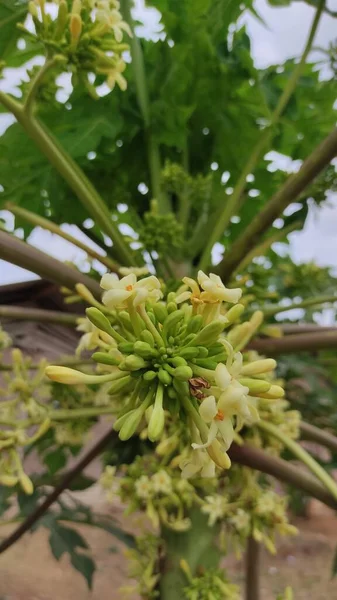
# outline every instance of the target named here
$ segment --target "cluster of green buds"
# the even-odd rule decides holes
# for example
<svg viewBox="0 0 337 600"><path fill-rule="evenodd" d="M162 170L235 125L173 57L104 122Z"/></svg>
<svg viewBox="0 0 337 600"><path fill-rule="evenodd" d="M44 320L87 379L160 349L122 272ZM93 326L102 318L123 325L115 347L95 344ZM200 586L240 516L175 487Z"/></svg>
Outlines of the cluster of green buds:
<svg viewBox="0 0 337 600"><path fill-rule="evenodd" d="M172 415L173 419L185 424L193 450L192 457L184 461L183 472L187 478L203 470L203 475L214 476L214 464L225 470L231 466L227 452L237 433L245 425L253 425L259 418L255 398L276 399L283 397L283 389L270 381L268 374L274 370L276 362L271 359L258 359L247 363L241 352L262 322L262 313L255 312L249 321L240 324L240 317L245 307L239 303L241 289L227 289L217 275L208 276L200 270L197 280L185 278L176 293L170 292L164 300L160 281L153 275L138 280L133 272L120 279L114 274L105 274L100 282L104 291L101 305L87 291L86 298L94 305L85 311L92 327L90 341L96 336L98 349L91 357L105 370L104 374L86 374L66 367L48 366L46 372L51 379L66 384L98 384L110 382L109 394L116 399L120 399L120 409L114 426L121 440L126 440L146 427L148 438L154 442L160 440L164 429L166 412Z"/></svg>
<svg viewBox="0 0 337 600"><path fill-rule="evenodd" d="M160 552L161 541L159 537L148 532L147 534L136 537L136 548L125 550L125 555L128 560L128 575L135 583L123 586L119 590L121 594L128 596L131 594L136 594L141 598L152 600L159 597L157 588L160 577L158 570L158 560Z"/></svg>
<svg viewBox="0 0 337 600"><path fill-rule="evenodd" d="M33 487L29 478L24 472L21 459L22 450L42 436L50 428L50 420L44 403L50 396L50 384L45 382L45 373L46 361L41 361L33 375L30 370L31 361L23 356L20 350L16 348L11 351L11 370L2 372L2 384L0 388L0 448L1 452L0 467L0 484L8 486L14 486L19 483L26 493L32 493ZM36 418L38 424L33 433L31 429Z"/></svg>
<svg viewBox="0 0 337 600"><path fill-rule="evenodd" d="M192 574L189 566L186 561L182 560L181 563L181 567L188 581L188 583L183 590L185 600L240 600L240 593L237 585L230 583L225 572L221 569L214 568L212 569L203 569L201 573L194 576Z"/></svg>
<svg viewBox="0 0 337 600"><path fill-rule="evenodd" d="M211 196L212 188L212 181L213 179L212 174L205 175L199 174L195 176L191 176L180 164L174 163L166 162L161 174L162 185L166 192L180 199L193 199L193 207L204 205Z"/></svg>
<svg viewBox="0 0 337 600"><path fill-rule="evenodd" d="M46 52L47 60L57 64L58 62L78 76L90 91L95 95L95 89L89 84L88 73L104 76L108 85L112 90L116 83L122 90L126 90L126 81L122 74L126 66L121 54L129 48L123 41L124 32L131 37L131 31L128 25L122 18L117 0L56 0L52 4L57 6L57 13L54 17L48 7L51 3L46 0L30 0L28 9L34 23L35 31L33 35L22 26L26 34L43 44Z"/></svg>
<svg viewBox="0 0 337 600"><path fill-rule="evenodd" d="M200 499L197 493L197 488L189 482L181 478L178 469L170 466L162 465L160 460L153 455L145 455L136 459L132 464L123 466L121 470L122 477L116 476L116 468L111 466L106 467L100 479L100 484L105 491L108 499L113 500L117 494L127 506L126 515L136 511L141 511L145 513L155 528L164 527L179 532L188 530L192 526L188 515L192 507L200 504ZM216 481L214 479L211 489L215 489Z"/></svg>
<svg viewBox="0 0 337 600"><path fill-rule="evenodd" d="M183 242L183 234L181 225L173 212L164 214L158 214L157 205L156 201L152 201L151 206L151 211L145 213L142 224L139 230L139 241L143 244L144 248L150 252L156 252L161 256L172 255L182 248Z"/></svg>

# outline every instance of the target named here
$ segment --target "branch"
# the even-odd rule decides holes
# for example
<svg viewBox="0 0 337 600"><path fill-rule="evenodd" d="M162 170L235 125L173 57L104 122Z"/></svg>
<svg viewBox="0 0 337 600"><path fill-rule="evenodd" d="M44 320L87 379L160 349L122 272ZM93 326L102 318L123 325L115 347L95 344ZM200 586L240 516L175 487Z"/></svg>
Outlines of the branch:
<svg viewBox="0 0 337 600"><path fill-rule="evenodd" d="M116 442L118 438L117 434L109 430L109 432L103 436L67 474L61 482L45 499L25 520L18 528L3 541L0 544L0 553L2 553L10 547L22 537L25 533L29 531L34 524L45 514L50 507L70 484L84 469L90 463L101 453L109 442Z"/></svg>
<svg viewBox="0 0 337 600"><path fill-rule="evenodd" d="M12 306L0 305L0 318L29 321L56 323L60 325L75 326L80 315L58 311L47 310L31 308L27 308L19 306Z"/></svg>
<svg viewBox="0 0 337 600"><path fill-rule="evenodd" d="M31 115L33 111L35 102L36 96L40 88L46 73L54 67L60 64L66 60L62 55L55 55L53 58L47 59L43 66L39 70L34 78L31 82L29 89L23 108L27 115Z"/></svg>
<svg viewBox="0 0 337 600"><path fill-rule="evenodd" d="M337 331L337 326L322 326L311 323L307 323L291 324L287 323L283 324L281 323L276 325L282 332L282 334L287 335L299 334L304 333L320 333L333 331Z"/></svg>
<svg viewBox="0 0 337 600"><path fill-rule="evenodd" d="M337 509L337 502L331 494L313 477L287 461L270 455L263 451L247 444L238 446L234 442L228 452L232 461L275 477L281 481L291 485L298 489L300 489L308 495L317 499L335 510Z"/></svg>
<svg viewBox="0 0 337 600"><path fill-rule="evenodd" d="M140 42L134 30L134 25L131 13L130 0L122 0L121 5L123 17L129 25L133 35L130 41L131 52L133 69L135 80L137 99L144 123L148 154L148 161L150 173L152 197L156 199L158 203L159 212L168 212L170 209L168 199L161 189L161 165L158 145L154 139L151 129L150 108L150 104L146 76L142 50Z"/></svg>
<svg viewBox="0 0 337 600"><path fill-rule="evenodd" d="M251 536L247 540L245 560L245 600L260 600L260 569L261 545Z"/></svg>
<svg viewBox="0 0 337 600"><path fill-rule="evenodd" d="M337 348L337 331L330 330L323 333L313 333L294 335L289 335L282 338L273 338L255 339L249 343L248 348L255 350L262 354L270 356L274 356L279 354L303 352L310 352L332 348Z"/></svg>
<svg viewBox="0 0 337 600"><path fill-rule="evenodd" d="M246 186L246 178L255 168L258 162L273 136L273 128L278 121L295 89L303 70L315 36L325 3L325 0L319 0L317 8L307 41L300 60L288 81L275 109L270 118L269 126L263 130L249 158L245 165L232 194L226 201L221 215L215 227L211 232L209 241L204 251L199 267L201 270L207 267L212 248L219 239L229 224L231 218L237 211L241 196Z"/></svg>
<svg viewBox="0 0 337 600"><path fill-rule="evenodd" d="M265 317L270 317L280 313L289 311L289 310L305 308L326 303L332 303L337 302L337 294L328 294L309 298L307 298L299 302L288 305L281 306L279 305L272 305L260 306L258 309L263 311ZM248 314L252 314L257 309L252 309L251 311L247 311Z"/></svg>
<svg viewBox="0 0 337 600"><path fill-rule="evenodd" d="M111 219L110 211L97 191L77 164L41 122L33 116L26 113L21 105L11 97L0 91L0 102L13 114L29 136L40 150L46 157L52 166L56 169L88 211L102 231L106 233L113 241L117 257L123 264L130 265L135 265L135 257L125 241L117 226Z"/></svg>
<svg viewBox="0 0 337 600"><path fill-rule="evenodd" d="M282 214L286 207L293 202L316 177L330 162L337 154L337 128L335 128L327 137L312 153L304 162L298 173L291 176L246 228L239 238L234 243L231 248L225 255L221 262L216 269L218 273L222 278L224 282L228 282L231 275L245 257L256 245L260 237L271 227L274 220Z"/></svg>
<svg viewBox="0 0 337 600"><path fill-rule="evenodd" d="M301 439L308 440L315 442L327 448L333 452L337 453L337 437L328 432L302 421L300 425L301 435Z"/></svg>
<svg viewBox="0 0 337 600"><path fill-rule="evenodd" d="M240 263L237 267L235 271L232 275L234 277L238 272L242 273L251 262L256 257L264 255L269 248L275 243L280 241L290 233L301 227L302 223L301 221L297 221L283 229L279 230L272 235L271 235L250 251Z"/></svg>
<svg viewBox="0 0 337 600"><path fill-rule="evenodd" d="M84 274L35 248L12 235L0 230L0 258L34 273L47 280L74 290L77 283L83 283L97 299L101 297L101 290L99 285L95 280Z"/></svg>
<svg viewBox="0 0 337 600"><path fill-rule="evenodd" d="M266 433L270 436L275 438L281 442L285 447L313 473L332 495L337 502L337 485L333 478L327 472L300 444L286 435L276 426L269 422L261 420L257 423L257 427Z"/></svg>
<svg viewBox="0 0 337 600"><path fill-rule="evenodd" d="M74 237L70 234L64 231L55 223L45 218L23 208L9 202L5 206L10 212L35 226L38 226L57 235L81 249L89 256L97 260L106 266L112 272L118 272L118 267L109 257L103 256L88 246L83 242Z"/></svg>

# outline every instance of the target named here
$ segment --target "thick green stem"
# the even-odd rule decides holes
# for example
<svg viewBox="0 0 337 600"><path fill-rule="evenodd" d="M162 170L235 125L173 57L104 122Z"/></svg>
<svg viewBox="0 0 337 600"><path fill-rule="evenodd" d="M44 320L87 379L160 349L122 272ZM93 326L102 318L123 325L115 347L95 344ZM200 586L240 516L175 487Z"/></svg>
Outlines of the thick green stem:
<svg viewBox="0 0 337 600"><path fill-rule="evenodd" d="M337 485L330 475L319 465L305 449L300 446L300 444L286 436L283 432L274 425L262 420L258 422L257 427L277 439L299 460L311 471L326 488L337 502Z"/></svg>
<svg viewBox="0 0 337 600"><path fill-rule="evenodd" d="M260 600L260 566L261 546L251 535L247 540L245 560L245 600Z"/></svg>
<svg viewBox="0 0 337 600"><path fill-rule="evenodd" d="M220 552L216 546L217 528L209 526L207 516L202 513L196 507L190 511L189 517L191 521L191 528L185 532L176 532L164 527L161 532L161 538L163 539L165 548L165 557L161 564L160 591L160 600L185 600L185 595L183 589L188 583L186 576L180 566L181 560L185 560L193 577L197 574L198 568L205 569L217 567L220 559Z"/></svg>
<svg viewBox="0 0 337 600"><path fill-rule="evenodd" d="M256 245L261 237L272 225L275 219L279 217L287 207L299 197L306 188L333 159L337 154L337 128L335 128L326 138L312 153L304 162L298 172L289 177L285 183L267 203L261 212L254 218L241 235L233 244L229 252L226 252L224 257L216 269L218 273L222 278L224 282L228 282L232 274L245 257Z"/></svg>
<svg viewBox="0 0 337 600"><path fill-rule="evenodd" d="M21 105L15 100L6 94L0 91L0 102L13 114L29 136L67 183L88 211L100 228L112 239L117 257L123 264L134 265L135 261L133 254L120 233L117 226L113 223L109 210L101 197L82 171L67 152L65 151L44 125L31 115L27 114Z"/></svg>
<svg viewBox="0 0 337 600"><path fill-rule="evenodd" d="M98 282L86 275L37 249L22 241L14 236L0 230L0 258L34 273L47 280L70 289L75 289L76 284L81 283L85 285L96 298L100 298L101 294L101 289Z"/></svg>
<svg viewBox="0 0 337 600"><path fill-rule="evenodd" d="M300 426L301 434L301 439L308 440L312 441L321 445L327 448L333 452L337 454L337 437L336 437L327 431L318 428L305 422L301 422Z"/></svg>
<svg viewBox="0 0 337 600"><path fill-rule="evenodd" d="M27 308L19 306L12 306L0 305L0 318L28 321L44 322L55 323L72 327L76 326L79 316L79 315L59 311L55 311L31 308Z"/></svg>
<svg viewBox="0 0 337 600"><path fill-rule="evenodd" d="M148 160L151 182L151 186L152 196L157 200L159 212L165 213L170 210L168 199L161 189L161 163L158 145L154 139L151 129L150 105L143 55L140 42L134 31L134 25L131 13L131 0L122 0L121 5L122 13L125 20L129 25L133 34L130 42L132 61L138 105L141 112L144 124L147 144Z"/></svg>
<svg viewBox="0 0 337 600"><path fill-rule="evenodd" d="M280 354L284 354L302 352L314 352L318 350L322 350L332 348L337 348L337 332L333 330L320 333L313 333L294 335L289 335L279 338L272 338L256 339L248 343L247 349L252 349L257 351L261 354L269 356L274 356Z"/></svg>
<svg viewBox="0 0 337 600"><path fill-rule="evenodd" d="M56 55L51 58L46 60L45 64L41 67L30 84L29 90L23 107L27 115L31 115L33 111L36 97L45 76L48 71L60 64L66 60L62 55Z"/></svg>
<svg viewBox="0 0 337 600"><path fill-rule="evenodd" d="M246 185L246 178L255 168L258 162L273 136L273 129L278 121L295 89L299 79L303 71L307 57L311 49L312 45L324 7L325 0L319 0L316 13L309 33L307 41L300 60L288 81L275 109L270 118L269 126L263 130L258 141L246 163L231 196L227 199L220 218L213 229L201 259L199 268L206 269L209 263L212 247L218 241L228 225L232 216L236 213L240 199Z"/></svg>
<svg viewBox="0 0 337 600"><path fill-rule="evenodd" d="M64 231L55 223L30 211L11 203L7 203L6 207L10 212L35 226L37 226L49 231L57 235L76 246L85 252L92 258L97 260L106 266L111 272L118 272L118 267L109 257L103 256L70 234Z"/></svg>

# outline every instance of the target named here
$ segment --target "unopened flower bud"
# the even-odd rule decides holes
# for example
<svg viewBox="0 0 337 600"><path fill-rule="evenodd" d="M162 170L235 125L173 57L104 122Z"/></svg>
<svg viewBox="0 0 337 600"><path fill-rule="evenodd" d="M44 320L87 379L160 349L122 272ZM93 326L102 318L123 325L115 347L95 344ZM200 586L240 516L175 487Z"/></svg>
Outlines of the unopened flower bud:
<svg viewBox="0 0 337 600"><path fill-rule="evenodd" d="M102 364L116 366L121 362L122 356L117 350L118 355L116 354L114 355L109 353L103 352L96 352L92 355L92 359L96 362Z"/></svg>
<svg viewBox="0 0 337 600"><path fill-rule="evenodd" d="M226 323L225 319L219 319L212 322L205 326L188 345L191 346L197 346L199 345L204 346L208 346L214 344L224 329Z"/></svg>
<svg viewBox="0 0 337 600"><path fill-rule="evenodd" d="M230 324L231 324L237 321L240 317L244 311L245 309L244 305L240 304L237 304L227 311L225 316Z"/></svg>
<svg viewBox="0 0 337 600"><path fill-rule="evenodd" d="M207 452L215 464L222 469L229 469L231 465L231 461L227 453L222 449L221 445L218 440L214 440L211 445L207 448Z"/></svg>
<svg viewBox="0 0 337 600"><path fill-rule="evenodd" d="M70 30L71 36L72 46L76 46L78 42L81 35L82 29L82 20L79 14L73 14L71 15L70 24Z"/></svg>
<svg viewBox="0 0 337 600"><path fill-rule="evenodd" d="M134 371L144 368L146 364L145 360L141 357L135 354L131 354L125 358L124 361L121 362L119 366L121 370Z"/></svg>
<svg viewBox="0 0 337 600"><path fill-rule="evenodd" d="M55 34L54 36L56 40L58 40L62 38L65 31L66 26L68 17L68 6L66 1L65 0L61 0L61 2L59 3L57 20L56 25Z"/></svg>
<svg viewBox="0 0 337 600"><path fill-rule="evenodd" d="M165 421L165 413L163 407L163 386L159 385L156 395L153 410L149 421L148 428L148 438L153 442L158 440L161 436L163 432Z"/></svg>
<svg viewBox="0 0 337 600"><path fill-rule="evenodd" d="M113 382L111 386L109 387L108 394L111 395L115 394L125 388L129 385L131 381L131 377L129 375L125 375L127 376L120 378Z"/></svg>
<svg viewBox="0 0 337 600"><path fill-rule="evenodd" d="M158 373L158 377L159 381L165 385L170 385L171 381L172 383L172 378L170 374L164 369L159 369Z"/></svg>
<svg viewBox="0 0 337 600"><path fill-rule="evenodd" d="M241 374L246 375L256 375L266 373L272 371L276 368L277 364L274 359L260 359L262 360L257 360L247 364L243 366L241 370Z"/></svg>
<svg viewBox="0 0 337 600"><path fill-rule="evenodd" d="M264 380L245 378L239 378L239 382L244 386L249 388L249 391L251 395L255 395L255 394L268 392L270 390L271 386L270 382Z"/></svg>
<svg viewBox="0 0 337 600"><path fill-rule="evenodd" d="M259 394L257 394L263 398L270 399L279 399L283 397L285 393L282 387L281 387L277 385L271 385L270 389L266 392Z"/></svg>
<svg viewBox="0 0 337 600"><path fill-rule="evenodd" d="M0 483L5 486L8 487L14 487L18 482L18 477L13 475L6 474L2 474L1 476L0 474Z"/></svg>
<svg viewBox="0 0 337 600"><path fill-rule="evenodd" d="M191 378L193 377L193 372L190 366L180 366L175 368L174 373L174 377L180 381L187 381Z"/></svg>
<svg viewBox="0 0 337 600"><path fill-rule="evenodd" d="M21 486L23 490L26 494L30 495L33 493L34 489L33 483L26 473L22 472L21 472L19 476L19 481Z"/></svg>
<svg viewBox="0 0 337 600"><path fill-rule="evenodd" d="M134 352L141 357L145 358L149 358L156 357L159 353L146 342L140 341L136 341L134 345Z"/></svg>
<svg viewBox="0 0 337 600"><path fill-rule="evenodd" d="M168 315L168 312L166 307L164 303L159 302L155 304L154 304L152 308L156 318L159 323L164 323L164 322Z"/></svg>
<svg viewBox="0 0 337 600"><path fill-rule="evenodd" d="M147 343L152 347L154 347L154 338L151 332L146 329L141 332L140 336L142 340L143 341ZM154 306L156 306L155 304Z"/></svg>
<svg viewBox="0 0 337 600"><path fill-rule="evenodd" d="M80 15L82 8L82 1L80 0L73 0L73 2L71 12L74 15Z"/></svg>
<svg viewBox="0 0 337 600"><path fill-rule="evenodd" d="M139 408L130 412L124 422L120 430L119 434L119 438L123 441L128 440L136 431L142 419L144 411L139 410Z"/></svg>
<svg viewBox="0 0 337 600"><path fill-rule="evenodd" d="M144 373L143 378L146 381L153 381L157 376L157 372L153 371L154 370L149 370Z"/></svg>
<svg viewBox="0 0 337 600"><path fill-rule="evenodd" d="M86 314L91 323L101 330L105 332L111 336L112 331L112 327L109 321L105 315L98 309L94 307L89 307L91 308L86 309Z"/></svg>
<svg viewBox="0 0 337 600"><path fill-rule="evenodd" d="M187 325L186 332L187 334L192 333L197 333L200 329L203 323L203 319L201 315L194 315L189 321Z"/></svg>

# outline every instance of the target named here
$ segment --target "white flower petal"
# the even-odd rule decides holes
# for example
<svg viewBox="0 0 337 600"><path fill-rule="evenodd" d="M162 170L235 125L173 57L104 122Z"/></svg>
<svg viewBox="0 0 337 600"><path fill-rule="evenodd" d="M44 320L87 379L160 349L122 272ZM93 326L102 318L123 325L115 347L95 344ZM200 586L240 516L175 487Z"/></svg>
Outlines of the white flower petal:
<svg viewBox="0 0 337 600"><path fill-rule="evenodd" d="M228 450L232 443L234 438L234 430L232 422L230 418L227 418L222 421L218 421L218 429L225 446L225 450Z"/></svg>
<svg viewBox="0 0 337 600"><path fill-rule="evenodd" d="M217 422L213 421L210 427L207 440L204 444L200 444L192 443L192 448L196 450L201 449L203 449L209 447L215 439L217 434L218 429Z"/></svg>
<svg viewBox="0 0 337 600"><path fill-rule="evenodd" d="M105 273L101 279L100 285L102 289L107 290L114 288L119 284L119 280L118 276L114 273Z"/></svg>
<svg viewBox="0 0 337 600"><path fill-rule="evenodd" d="M144 278L139 281L135 284L137 288L142 287L144 287L149 290L160 289L161 285L157 277L153 276L149 276L149 277Z"/></svg>
<svg viewBox="0 0 337 600"><path fill-rule="evenodd" d="M232 377L227 368L223 363L219 363L216 368L215 371L215 378L217 386L224 390L230 385Z"/></svg>
<svg viewBox="0 0 337 600"><path fill-rule="evenodd" d="M103 294L102 299L103 304L109 308L112 308L122 303L128 298L129 298L132 293L133 292L121 289L111 289Z"/></svg>
<svg viewBox="0 0 337 600"><path fill-rule="evenodd" d="M218 411L216 402L215 397L211 395L211 396L206 397L202 402L199 407L199 411L200 415L202 418L206 423L210 423L214 418L217 414Z"/></svg>
<svg viewBox="0 0 337 600"><path fill-rule="evenodd" d="M186 292L183 292L177 296L176 296L175 301L178 305L179 304L188 300L191 298L192 293L188 291L184 291Z"/></svg>

